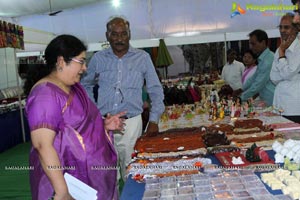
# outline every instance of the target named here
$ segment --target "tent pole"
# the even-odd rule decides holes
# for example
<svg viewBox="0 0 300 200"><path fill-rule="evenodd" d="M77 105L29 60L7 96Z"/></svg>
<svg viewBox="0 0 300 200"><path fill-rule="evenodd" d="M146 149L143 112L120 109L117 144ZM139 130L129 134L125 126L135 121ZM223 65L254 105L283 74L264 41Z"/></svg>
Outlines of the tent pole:
<svg viewBox="0 0 300 200"><path fill-rule="evenodd" d="M168 66L165 67L166 74L166 78L168 78Z"/></svg>
<svg viewBox="0 0 300 200"><path fill-rule="evenodd" d="M223 63L226 63L227 61L227 40L226 33L224 33L224 49L225 53L224 54L224 58Z"/></svg>
<svg viewBox="0 0 300 200"><path fill-rule="evenodd" d="M20 113L21 125L22 135L23 141L25 144L26 140L25 133L23 113L22 103L21 94L19 91L18 94L19 107ZM18 72L18 66L17 68L18 64L16 63L15 62L16 73L16 77L17 85L18 89L20 86ZM17 61L16 52L14 48L15 61Z"/></svg>

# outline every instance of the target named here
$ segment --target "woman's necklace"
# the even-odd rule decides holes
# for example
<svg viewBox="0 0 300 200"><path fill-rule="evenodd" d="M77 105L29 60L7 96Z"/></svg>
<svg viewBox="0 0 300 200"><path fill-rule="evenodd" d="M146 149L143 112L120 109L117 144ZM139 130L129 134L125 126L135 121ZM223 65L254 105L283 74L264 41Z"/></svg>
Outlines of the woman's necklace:
<svg viewBox="0 0 300 200"><path fill-rule="evenodd" d="M50 81L51 82L58 86L58 87L68 94L70 93L71 87L66 85L63 83L56 77L52 75L49 75L48 78Z"/></svg>

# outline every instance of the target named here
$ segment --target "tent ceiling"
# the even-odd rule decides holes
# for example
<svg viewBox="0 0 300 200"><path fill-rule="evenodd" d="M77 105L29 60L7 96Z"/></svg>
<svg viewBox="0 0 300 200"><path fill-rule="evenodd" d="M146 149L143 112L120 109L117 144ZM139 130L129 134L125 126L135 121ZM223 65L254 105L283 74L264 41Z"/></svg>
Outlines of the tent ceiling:
<svg viewBox="0 0 300 200"><path fill-rule="evenodd" d="M50 2L51 4L51 12L59 11L60 10L73 8L92 3L102 1L100 0L0 0L0 17L16 17L28 15L46 13L50 13Z"/></svg>
<svg viewBox="0 0 300 200"><path fill-rule="evenodd" d="M64 10L55 16L49 16L49 0L0 0L0 18L12 16L11 21L16 24L22 25L25 29L31 29L43 31L52 34L51 36L62 34L72 34L83 40L86 44L97 43L106 41L105 33L107 20L110 16L119 15L123 15L130 21L132 41L156 40L160 38L164 38L167 46L171 44L170 41L176 41L172 45L196 43L201 43L219 41L224 41L224 34L227 33L226 40L239 40L243 38L248 38L248 33L255 29L274 30L278 36L280 32L276 28L279 23L282 14L289 11L284 10L270 11L251 10L247 9L246 13L231 18L232 11L234 2L240 5L244 10L248 4L257 6L286 4L284 5L292 5L290 0L237 0L233 1L221 0L191 0L187 1L177 0L120 0L120 7L112 6L112 0L51 0L52 6L52 11ZM25 44L27 43L26 51L31 51L30 44L46 45L50 40L37 40L38 37L25 35Z"/></svg>

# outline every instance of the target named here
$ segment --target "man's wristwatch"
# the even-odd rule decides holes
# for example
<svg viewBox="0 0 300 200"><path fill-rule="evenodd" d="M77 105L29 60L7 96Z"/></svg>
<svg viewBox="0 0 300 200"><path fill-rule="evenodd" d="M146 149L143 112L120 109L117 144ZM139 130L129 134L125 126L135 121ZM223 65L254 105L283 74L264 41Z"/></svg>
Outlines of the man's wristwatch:
<svg viewBox="0 0 300 200"><path fill-rule="evenodd" d="M149 121L149 123L152 123L157 125L158 123L155 121Z"/></svg>
<svg viewBox="0 0 300 200"><path fill-rule="evenodd" d="M287 59L286 58L285 54L284 56L280 56L278 59L278 61L283 58Z"/></svg>

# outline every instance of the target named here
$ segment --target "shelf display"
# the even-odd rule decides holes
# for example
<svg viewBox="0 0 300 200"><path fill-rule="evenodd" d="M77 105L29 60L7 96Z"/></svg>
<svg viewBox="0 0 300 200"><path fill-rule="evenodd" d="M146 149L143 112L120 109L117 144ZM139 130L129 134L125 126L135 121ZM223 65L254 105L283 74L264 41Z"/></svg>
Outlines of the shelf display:
<svg viewBox="0 0 300 200"><path fill-rule="evenodd" d="M19 95L22 94L22 89L19 87L11 87L9 88L8 88L0 90L0 114L16 110L20 109L19 100ZM21 108L23 108L25 104L25 98L23 97L21 97Z"/></svg>
<svg viewBox="0 0 300 200"><path fill-rule="evenodd" d="M12 47L13 48L24 49L24 38L23 27L15 24L0 20L0 48Z"/></svg>

